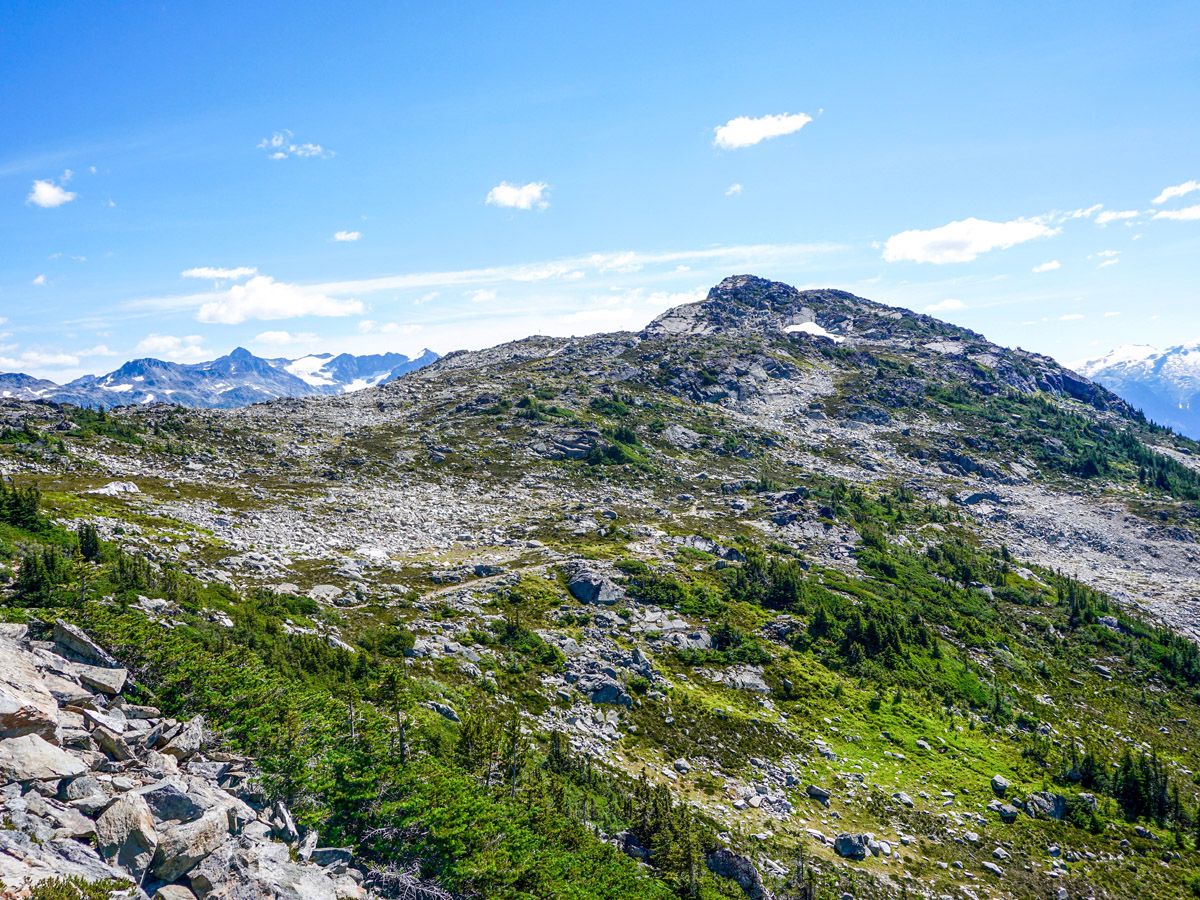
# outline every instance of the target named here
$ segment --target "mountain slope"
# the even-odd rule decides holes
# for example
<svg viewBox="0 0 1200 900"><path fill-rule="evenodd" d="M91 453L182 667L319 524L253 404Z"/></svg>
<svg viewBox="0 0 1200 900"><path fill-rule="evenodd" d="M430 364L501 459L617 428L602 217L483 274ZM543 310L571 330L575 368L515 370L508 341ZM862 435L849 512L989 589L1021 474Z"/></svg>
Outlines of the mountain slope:
<svg viewBox="0 0 1200 900"><path fill-rule="evenodd" d="M322 354L295 359L263 359L239 347L227 355L208 362L184 364L149 358L134 360L103 376L84 376L63 386L25 375L0 374L0 396L27 400L40 399L99 408L156 403L169 403L201 408L233 408L273 399L335 394L382 384L429 364L439 357L428 349L415 359L395 353L362 356Z"/></svg>
<svg viewBox="0 0 1200 900"><path fill-rule="evenodd" d="M0 466L21 486L37 480L47 508L64 523L92 523L107 543L95 563L22 562L4 601L14 615L76 617L180 717L200 712L262 758L270 797L295 804L300 818L385 872L415 872L458 896L747 897L890 896L1184 896L1198 874L1200 659L1194 601L1200 594L1200 446L1153 426L1111 392L1038 355L1004 349L965 329L838 291L807 291L740 275L634 333L530 338L482 351L456 353L381 387L304 402L288 399L233 410L126 408L108 414L0 400ZM69 535L28 531L27 503L17 498L0 528L0 552L72 541Z"/></svg>
<svg viewBox="0 0 1200 900"><path fill-rule="evenodd" d="M1104 356L1083 364L1081 372L1110 389L1144 412L1152 420L1194 438L1200 438L1200 343L1174 346L1163 351L1147 346L1122 347Z"/></svg>

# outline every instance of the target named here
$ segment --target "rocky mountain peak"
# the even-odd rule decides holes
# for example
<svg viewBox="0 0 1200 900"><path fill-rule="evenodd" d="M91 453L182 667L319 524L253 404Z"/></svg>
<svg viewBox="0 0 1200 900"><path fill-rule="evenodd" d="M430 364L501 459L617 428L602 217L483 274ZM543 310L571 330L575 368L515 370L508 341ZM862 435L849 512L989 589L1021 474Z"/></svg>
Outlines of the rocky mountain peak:
<svg viewBox="0 0 1200 900"><path fill-rule="evenodd" d="M727 277L711 289L704 300L670 309L657 318L642 332L643 338L685 334L697 335L729 333L756 334L800 331L839 342L853 330L856 317L864 315L894 319L910 314L865 300L845 291L830 289L800 290L789 285L748 274Z"/></svg>

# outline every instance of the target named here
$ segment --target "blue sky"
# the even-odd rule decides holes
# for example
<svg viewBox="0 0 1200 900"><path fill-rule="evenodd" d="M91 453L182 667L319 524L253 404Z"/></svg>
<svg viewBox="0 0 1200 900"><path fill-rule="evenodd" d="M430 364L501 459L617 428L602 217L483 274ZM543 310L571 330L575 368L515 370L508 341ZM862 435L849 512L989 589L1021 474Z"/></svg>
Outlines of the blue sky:
<svg viewBox="0 0 1200 900"><path fill-rule="evenodd" d="M667 306L698 297L724 275L750 272L804 286L832 286L944 317L1001 341L1076 361L1133 341L1163 346L1200 339L1200 8L1195 4L916 4L678 3L397 5L7 2L0 20L0 367L62 380L144 354L195 362L244 345L264 355L470 349L534 333L577 334L640 326Z"/></svg>

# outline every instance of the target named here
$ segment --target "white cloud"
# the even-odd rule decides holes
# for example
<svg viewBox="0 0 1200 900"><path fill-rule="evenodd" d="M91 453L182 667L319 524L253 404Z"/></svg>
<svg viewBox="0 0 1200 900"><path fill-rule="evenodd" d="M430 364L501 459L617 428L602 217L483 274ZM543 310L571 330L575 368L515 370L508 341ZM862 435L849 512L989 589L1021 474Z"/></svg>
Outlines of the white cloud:
<svg viewBox="0 0 1200 900"><path fill-rule="evenodd" d="M485 201L488 205L526 210L535 209L546 209L549 205L546 195L549 190L549 184L542 182L533 182L518 186L503 181L488 192Z"/></svg>
<svg viewBox="0 0 1200 900"><path fill-rule="evenodd" d="M723 149L737 149L755 145L765 140L798 132L813 120L811 116L800 113L771 115L754 118L743 116L734 118L714 129L714 145Z"/></svg>
<svg viewBox="0 0 1200 900"><path fill-rule="evenodd" d="M33 349L24 351L17 357L0 357L0 367L7 369L21 369L29 367L62 367L77 366L80 358L74 354L57 351L45 351Z"/></svg>
<svg viewBox="0 0 1200 900"><path fill-rule="evenodd" d="M62 186L70 180L73 174L70 170L66 170L57 183L49 179L39 179L34 181L32 188L26 199L27 203L43 208L56 208L76 199L77 194L67 190Z"/></svg>
<svg viewBox="0 0 1200 900"><path fill-rule="evenodd" d="M1098 203L1086 208L1081 208L1061 214L1055 213L1050 214L1048 218L1057 221L1073 220L1083 218L1090 218L1102 209L1103 205Z"/></svg>
<svg viewBox="0 0 1200 900"><path fill-rule="evenodd" d="M616 253L602 254L593 254L589 260L599 273L613 272L620 273L630 273L639 271L645 266L645 262L640 254L630 251Z"/></svg>
<svg viewBox="0 0 1200 900"><path fill-rule="evenodd" d="M847 251L847 246L831 243L804 244L746 244L663 251L624 251L589 254L540 262L454 270L409 272L304 285L305 290L335 297L358 297L382 293L402 302L406 294L424 292L407 302L416 307L452 293L458 296L471 289L495 289L512 285L522 288L548 284L556 295L593 283L593 279L620 280L628 274L641 272L637 279L644 283L676 277L679 271L687 271L711 284L733 272L774 272L794 278L794 274L811 266L816 260ZM216 288L203 292L138 298L122 302L122 310L158 311L193 310L225 299L225 290ZM464 346L452 333L446 340L446 347Z"/></svg>
<svg viewBox="0 0 1200 900"><path fill-rule="evenodd" d="M1155 219L1183 221L1195 221L1200 220L1200 204L1176 210L1162 210L1155 213L1153 217Z"/></svg>
<svg viewBox="0 0 1200 900"><path fill-rule="evenodd" d="M472 302L481 303L495 300L498 293L494 290L486 289L480 289L469 293L468 295Z"/></svg>
<svg viewBox="0 0 1200 900"><path fill-rule="evenodd" d="M1072 314L1064 314L1059 317L1059 321L1067 322L1070 321L1078 321L1085 318L1083 314L1074 313Z"/></svg>
<svg viewBox="0 0 1200 900"><path fill-rule="evenodd" d="M46 276L43 274L39 274L33 279L31 283L36 286L42 286L46 284Z"/></svg>
<svg viewBox="0 0 1200 900"><path fill-rule="evenodd" d="M1095 221L1097 225L1105 225L1111 222L1121 220L1128 220L1136 218L1141 214L1138 210L1125 210L1121 211L1105 211L1096 216Z"/></svg>
<svg viewBox="0 0 1200 900"><path fill-rule="evenodd" d="M319 343L320 339L315 333L309 332L294 333L285 330L263 331L250 341L254 344L275 348L302 347L310 347Z"/></svg>
<svg viewBox="0 0 1200 900"><path fill-rule="evenodd" d="M266 151L269 159L276 160L282 160L290 157L301 158L330 158L334 156L334 152L314 143L296 143L292 141L293 134L289 129L280 132L276 132L259 142L258 148Z"/></svg>
<svg viewBox="0 0 1200 900"><path fill-rule="evenodd" d="M743 191L743 187L741 183L734 182L725 192L725 196L730 197L740 195Z"/></svg>
<svg viewBox="0 0 1200 900"><path fill-rule="evenodd" d="M888 237L882 257L888 262L907 261L937 264L968 262L989 251L1008 248L1032 240L1058 234L1061 229L1050 227L1041 220L1020 218L1006 222L982 220L973 217L926 230L910 230Z"/></svg>
<svg viewBox="0 0 1200 900"><path fill-rule="evenodd" d="M1152 201L1153 204L1159 205L1169 200L1179 198L1187 195L1193 192L1200 190L1200 181L1190 180L1180 184L1164 188Z"/></svg>
<svg viewBox="0 0 1200 900"><path fill-rule="evenodd" d="M257 269L253 267L237 267L231 268L209 267L194 267L181 272L181 277L197 279L220 280L239 280L257 274Z"/></svg>
<svg viewBox="0 0 1200 900"><path fill-rule="evenodd" d="M1061 263L1056 259L1034 266L1031 271L1034 273L1038 274L1061 269Z"/></svg>
<svg viewBox="0 0 1200 900"><path fill-rule="evenodd" d="M1099 258L1103 259L1119 257L1121 251L1113 249L1107 249L1088 256L1088 258Z"/></svg>
<svg viewBox="0 0 1200 900"><path fill-rule="evenodd" d="M1097 268L1103 268L1113 266L1119 264L1120 261L1119 258L1111 258L1100 262Z"/></svg>
<svg viewBox="0 0 1200 900"><path fill-rule="evenodd" d="M176 362L196 362L205 361L212 358L211 354L203 345L203 338L197 335L179 336L156 334L150 334L138 343L135 348L135 353L143 354Z"/></svg>
<svg viewBox="0 0 1200 900"><path fill-rule="evenodd" d="M955 311L966 309L966 304L961 300L954 298L948 298L941 301L925 306L924 311L928 313Z"/></svg>
<svg viewBox="0 0 1200 900"><path fill-rule="evenodd" d="M117 355L116 352L110 349L104 344L98 344L96 346L78 351L78 356L83 357L112 357Z"/></svg>
<svg viewBox="0 0 1200 900"><path fill-rule="evenodd" d="M358 333L365 335L371 334L382 335L401 335L406 336L418 333L424 330L424 325L412 323L385 322L381 323L371 320L361 320L358 326Z"/></svg>
<svg viewBox="0 0 1200 900"><path fill-rule="evenodd" d="M198 321L210 323L237 324L249 319L272 320L307 316L334 317L361 314L364 308L360 301L352 299L337 299L313 288L277 281L267 275L256 275L244 283L232 285L220 298L202 303L196 315Z"/></svg>
<svg viewBox="0 0 1200 900"><path fill-rule="evenodd" d="M362 233L358 231L341 230L336 232L333 237L333 241L338 242L354 242L361 239Z"/></svg>
<svg viewBox="0 0 1200 900"><path fill-rule="evenodd" d="M1122 312L1116 311L1108 311L1103 314L1103 318L1112 318L1120 316Z"/></svg>

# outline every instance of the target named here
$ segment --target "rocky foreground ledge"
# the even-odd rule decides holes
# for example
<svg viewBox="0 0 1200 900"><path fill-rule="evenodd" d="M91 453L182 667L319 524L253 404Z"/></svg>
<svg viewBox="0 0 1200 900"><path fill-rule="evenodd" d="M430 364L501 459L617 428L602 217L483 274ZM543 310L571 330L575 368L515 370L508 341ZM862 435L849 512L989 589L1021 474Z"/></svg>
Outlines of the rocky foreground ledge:
<svg viewBox="0 0 1200 900"><path fill-rule="evenodd" d="M82 631L60 620L46 640L31 639L26 625L0 624L0 897L18 897L40 881L69 877L125 883L125 896L183 900L281 898L292 900L363 900L370 896L348 850L319 847L315 830L299 831L283 803L268 804L257 788L250 760L221 751L200 716L184 723L163 716L157 708L129 704L122 695L128 673Z"/></svg>

